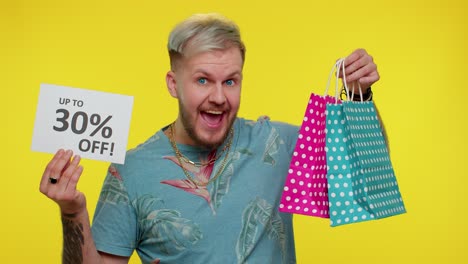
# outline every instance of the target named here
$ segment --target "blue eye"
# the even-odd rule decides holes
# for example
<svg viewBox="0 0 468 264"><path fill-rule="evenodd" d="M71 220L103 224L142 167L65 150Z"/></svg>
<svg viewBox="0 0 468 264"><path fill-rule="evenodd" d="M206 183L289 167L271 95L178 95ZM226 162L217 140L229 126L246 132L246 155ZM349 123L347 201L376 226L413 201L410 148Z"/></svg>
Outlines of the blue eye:
<svg viewBox="0 0 468 264"><path fill-rule="evenodd" d="M206 84L207 80L206 78L199 78L198 81L199 84Z"/></svg>
<svg viewBox="0 0 468 264"><path fill-rule="evenodd" d="M226 81L226 85L230 86L234 85L234 81L231 79Z"/></svg>

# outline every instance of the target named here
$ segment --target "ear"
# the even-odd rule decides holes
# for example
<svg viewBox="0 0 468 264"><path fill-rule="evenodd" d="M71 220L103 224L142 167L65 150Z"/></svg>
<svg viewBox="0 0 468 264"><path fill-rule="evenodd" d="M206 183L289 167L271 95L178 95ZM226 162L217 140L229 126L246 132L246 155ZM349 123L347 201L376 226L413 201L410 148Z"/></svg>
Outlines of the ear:
<svg viewBox="0 0 468 264"><path fill-rule="evenodd" d="M171 96L175 98L178 98L177 89L176 77L176 73L172 71L169 71L166 75L166 80L167 88Z"/></svg>

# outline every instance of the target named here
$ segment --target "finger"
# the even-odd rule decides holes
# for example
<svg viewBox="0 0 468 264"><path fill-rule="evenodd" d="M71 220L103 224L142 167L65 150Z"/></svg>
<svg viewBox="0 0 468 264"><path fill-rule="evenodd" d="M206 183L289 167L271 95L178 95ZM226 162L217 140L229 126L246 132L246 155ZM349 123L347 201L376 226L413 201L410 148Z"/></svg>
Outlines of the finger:
<svg viewBox="0 0 468 264"><path fill-rule="evenodd" d="M353 82L358 80L363 77L369 76L373 73L372 72L376 71L376 65L372 63L373 64L368 64L354 71L349 75L346 76L346 81L349 82Z"/></svg>
<svg viewBox="0 0 468 264"><path fill-rule="evenodd" d="M359 79L359 83L360 83L363 90L365 90L380 79L380 76L377 71L376 71L371 74L371 75L363 77Z"/></svg>
<svg viewBox="0 0 468 264"><path fill-rule="evenodd" d="M71 150L67 150L57 161L54 165L50 173L49 177L51 177L55 178L59 181L64 168L70 161L71 156L72 158L73 153Z"/></svg>
<svg viewBox="0 0 468 264"><path fill-rule="evenodd" d="M343 63L345 68L345 73L343 76L343 72L341 69L339 76L339 78L343 78L344 75L348 75L352 73L361 67L366 63L366 56L370 57L365 50L361 49L358 49L345 58Z"/></svg>
<svg viewBox="0 0 468 264"><path fill-rule="evenodd" d="M57 162L65 152L63 149L59 149L56 153L52 159L47 165L43 173L40 184L40 190L43 194L45 192L47 184L49 183L49 178L51 174L52 170Z"/></svg>
<svg viewBox="0 0 468 264"><path fill-rule="evenodd" d="M361 49L355 50L352 54L345 58L344 62L345 70L345 74L348 75L353 73L353 72L369 63L373 63L373 59L365 50ZM340 73L339 77L342 78L344 74Z"/></svg>
<svg viewBox="0 0 468 264"><path fill-rule="evenodd" d="M60 171L60 175L64 175L63 174L70 164L70 160L73 156L73 152L72 152L69 159L68 160L68 161L64 166L61 172Z"/></svg>
<svg viewBox="0 0 468 264"><path fill-rule="evenodd" d="M81 165L77 167L76 168L73 172L66 188L68 190L76 190L76 187L80 177L82 174L84 168Z"/></svg>
<svg viewBox="0 0 468 264"><path fill-rule="evenodd" d="M374 64L373 61L372 57L368 56L365 56L356 61L346 67L345 68L345 72L347 76L349 76L360 69L369 65Z"/></svg>
<svg viewBox="0 0 468 264"><path fill-rule="evenodd" d="M354 51L344 59L345 67L346 67L352 64L360 59L365 56L368 55L366 50L362 49L357 49Z"/></svg>
<svg viewBox="0 0 468 264"><path fill-rule="evenodd" d="M78 166L81 159L82 158L78 155L75 155L72 160L73 161L69 162L65 169L64 169L59 182L58 185L60 185L62 190L65 190L72 175Z"/></svg>

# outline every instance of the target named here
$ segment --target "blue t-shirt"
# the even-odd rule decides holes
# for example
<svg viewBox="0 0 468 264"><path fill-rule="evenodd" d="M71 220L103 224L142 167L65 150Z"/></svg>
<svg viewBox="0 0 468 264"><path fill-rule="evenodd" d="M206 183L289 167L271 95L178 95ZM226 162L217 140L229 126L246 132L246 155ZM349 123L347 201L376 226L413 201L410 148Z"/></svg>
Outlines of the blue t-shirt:
<svg viewBox="0 0 468 264"><path fill-rule="evenodd" d="M93 220L92 231L96 246L99 251L122 256L130 256L135 249L144 263L182 263L296 263L295 256L292 220L292 215L278 212L278 206L298 132L298 127L283 123L271 122L266 118L261 118L256 122L239 118L234 123L233 141L230 150L222 154L213 165L194 166L182 161L185 169L195 179L203 179L216 174L222 165L225 155L228 154L224 168L218 178L206 186L198 186L189 181L183 171L168 138L161 130L145 142L127 153L125 165L111 165L103 186ZM205 161L211 153L192 146L177 144L181 153L193 161Z"/></svg>

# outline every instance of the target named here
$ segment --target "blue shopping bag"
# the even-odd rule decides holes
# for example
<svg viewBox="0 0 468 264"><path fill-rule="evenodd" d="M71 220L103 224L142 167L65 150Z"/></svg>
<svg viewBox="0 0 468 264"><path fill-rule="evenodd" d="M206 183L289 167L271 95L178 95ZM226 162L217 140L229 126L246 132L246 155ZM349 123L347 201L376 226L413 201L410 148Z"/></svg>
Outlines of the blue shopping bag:
<svg viewBox="0 0 468 264"><path fill-rule="evenodd" d="M340 104L327 104L326 117L326 146L329 207L331 226L335 226L383 218L404 213L406 212L391 162L387 146L378 117L374 102L355 102L351 100L345 100Z"/></svg>

